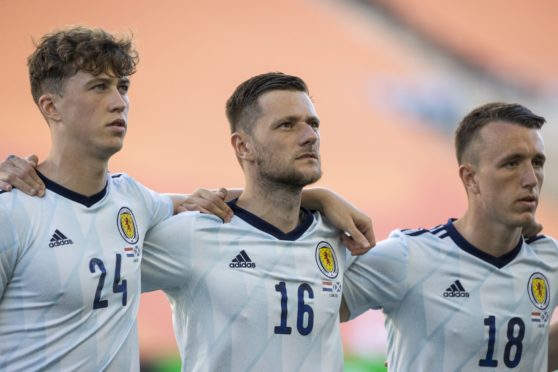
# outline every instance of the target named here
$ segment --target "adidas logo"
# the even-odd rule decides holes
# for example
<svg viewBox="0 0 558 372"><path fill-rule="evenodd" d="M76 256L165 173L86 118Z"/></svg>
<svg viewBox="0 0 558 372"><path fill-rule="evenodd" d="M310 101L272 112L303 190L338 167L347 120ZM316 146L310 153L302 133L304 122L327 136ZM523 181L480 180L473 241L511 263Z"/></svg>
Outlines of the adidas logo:
<svg viewBox="0 0 558 372"><path fill-rule="evenodd" d="M53 248L57 246L73 244L72 240L67 238L62 232L57 229L56 229L52 236L50 240L49 247Z"/></svg>
<svg viewBox="0 0 558 372"><path fill-rule="evenodd" d="M244 250L242 250L231 262L229 265L230 268L255 268L256 264L251 260Z"/></svg>
<svg viewBox="0 0 558 372"><path fill-rule="evenodd" d="M466 291L462 285L459 280L457 280L449 286L443 294L444 297L464 297L468 298L470 294Z"/></svg>

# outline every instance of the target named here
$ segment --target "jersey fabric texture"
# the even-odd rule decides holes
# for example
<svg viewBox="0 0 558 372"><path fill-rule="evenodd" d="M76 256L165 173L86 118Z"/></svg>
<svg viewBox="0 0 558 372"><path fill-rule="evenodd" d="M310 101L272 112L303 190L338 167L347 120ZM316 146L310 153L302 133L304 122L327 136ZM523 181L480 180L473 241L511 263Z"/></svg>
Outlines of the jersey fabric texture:
<svg viewBox="0 0 558 372"><path fill-rule="evenodd" d="M140 268L143 240L148 229L172 214L172 203L170 199L150 191L125 174L108 175L107 185L101 192L90 197L79 195L41 176L46 185L46 195L42 198L28 196L17 190L0 194L0 371L60 370L68 371L139 371L139 356L136 317L140 299Z"/></svg>
<svg viewBox="0 0 558 372"><path fill-rule="evenodd" d="M145 292L163 288L172 305L174 327L182 359L182 371L286 371L342 371L343 361L338 315L343 274L346 263L346 250L340 243L340 233L317 213L303 212L303 222L293 231L285 233L252 214L230 202L235 214L230 223L224 223L215 216L188 212L174 216L151 230L146 238L145 256L142 265L142 288Z"/></svg>
<svg viewBox="0 0 558 372"><path fill-rule="evenodd" d="M504 256L495 258L482 252L467 242L450 221L433 229L397 230L366 254L357 258L346 271L343 295L353 318L369 309L383 309L388 336L388 363L390 371L517 371L532 372L547 371L549 321L558 299L558 248L555 240L541 236L525 242L522 238L513 250Z"/></svg>

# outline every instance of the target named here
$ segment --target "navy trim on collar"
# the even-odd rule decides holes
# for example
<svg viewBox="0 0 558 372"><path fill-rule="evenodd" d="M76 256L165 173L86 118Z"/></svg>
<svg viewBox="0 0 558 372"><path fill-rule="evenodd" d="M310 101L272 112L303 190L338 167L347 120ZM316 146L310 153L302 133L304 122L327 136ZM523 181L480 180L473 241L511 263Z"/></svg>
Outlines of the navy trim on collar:
<svg viewBox="0 0 558 372"><path fill-rule="evenodd" d="M498 268L502 268L512 261L520 252L523 242L522 236L514 249L504 255L499 257L495 257L480 250L467 241L456 229L453 224L454 219L450 219L445 226L448 233L451 238L461 249L474 256Z"/></svg>
<svg viewBox="0 0 558 372"><path fill-rule="evenodd" d="M43 174L38 171L36 171L38 175L45 184L46 188L64 197L73 201L81 204L89 208L102 199L106 195L108 187L108 180L104 187L99 193L92 195L88 197L68 189L58 184L44 176Z"/></svg>
<svg viewBox="0 0 558 372"><path fill-rule="evenodd" d="M313 223L314 217L310 211L302 207L301 208L301 212L304 216L301 223L293 230L287 233L283 232L276 227L257 216L238 206L236 203L238 198L227 203L231 208L235 215L254 227L262 231L271 235L280 240L289 241L294 241L301 237L311 225Z"/></svg>
<svg viewBox="0 0 558 372"><path fill-rule="evenodd" d="M547 237L544 235L537 235L537 236L529 238L525 238L525 242L528 244L530 244L541 239L543 239Z"/></svg>

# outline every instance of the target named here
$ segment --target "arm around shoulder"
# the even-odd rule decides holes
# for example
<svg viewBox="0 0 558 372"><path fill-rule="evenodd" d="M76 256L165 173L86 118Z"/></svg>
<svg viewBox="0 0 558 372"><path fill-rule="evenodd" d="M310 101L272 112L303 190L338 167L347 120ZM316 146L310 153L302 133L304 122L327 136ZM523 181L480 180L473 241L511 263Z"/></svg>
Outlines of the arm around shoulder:
<svg viewBox="0 0 558 372"><path fill-rule="evenodd" d="M340 230L344 232L342 239L344 243L353 255L362 255L372 248L376 244L372 224L372 220L364 213L350 203L345 199L332 191L322 188L303 189L302 198L302 205L306 208L319 211L325 215L328 220Z"/></svg>

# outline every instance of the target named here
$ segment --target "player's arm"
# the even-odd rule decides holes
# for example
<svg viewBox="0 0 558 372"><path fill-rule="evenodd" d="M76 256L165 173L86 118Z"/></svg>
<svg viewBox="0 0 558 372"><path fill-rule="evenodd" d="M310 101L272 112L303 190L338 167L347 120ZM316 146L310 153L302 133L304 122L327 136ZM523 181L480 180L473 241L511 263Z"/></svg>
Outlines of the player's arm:
<svg viewBox="0 0 558 372"><path fill-rule="evenodd" d="M320 211L339 229L344 232L341 239L353 255L362 255L375 245L375 239L371 219L366 215L340 196L331 191L321 188L315 188L302 191L302 205L306 208ZM231 220L233 213L226 202L236 199L241 195L243 189L226 189L222 188L217 191L199 189L184 202L181 207L185 210L195 210L216 215L226 222Z"/></svg>
<svg viewBox="0 0 558 372"><path fill-rule="evenodd" d="M0 286L0 303L2 300L3 294L11 279L13 271L17 262L18 240L10 217L0 205Z"/></svg>
<svg viewBox="0 0 558 372"><path fill-rule="evenodd" d="M317 210L324 214L337 228L344 232L342 236L342 241L352 253L354 255L361 255L365 253L375 245L375 239L371 219L366 215L342 197L329 190L321 188L315 188L311 189L304 189L302 193L302 206L308 209ZM242 189L223 189L227 194L224 199L226 201L237 199L242 193Z"/></svg>
<svg viewBox="0 0 558 372"><path fill-rule="evenodd" d="M45 185L36 173L35 169L38 163L38 159L36 155L31 155L24 159L14 155L9 155L8 158L0 163L0 190L9 191L16 188L29 195L42 197L45 193ZM182 194L167 194L173 200L173 208L174 214L186 211L193 211L195 210L216 215L226 222L229 222L232 217L233 212L224 201L227 196L227 190L221 189L214 191L203 189L198 189L192 195ZM235 196L234 190L229 197Z"/></svg>
<svg viewBox="0 0 558 372"><path fill-rule="evenodd" d="M360 256L351 258L349 265L344 271L342 301L340 309L340 321L346 321L355 318L370 309L383 309L387 315L399 306L400 301L404 298L408 290L408 284L406 280L411 269L406 239L393 234L389 238L378 243L375 248Z"/></svg>
<svg viewBox="0 0 558 372"><path fill-rule="evenodd" d="M199 188L192 195L180 194L167 194L173 201L174 214L189 211L199 211L203 213L212 214L217 216L225 222L230 222L233 215L233 210L225 203L228 199L228 192L226 189L222 188L218 190L210 190Z"/></svg>
<svg viewBox="0 0 558 372"><path fill-rule="evenodd" d="M339 313L341 322L345 322L349 320L350 316L350 313L344 297L342 297Z"/></svg>
<svg viewBox="0 0 558 372"><path fill-rule="evenodd" d="M553 371L558 370L558 321L556 321L550 325L549 337L549 341L548 346L549 346L548 355L549 355L548 368L549 371Z"/></svg>
<svg viewBox="0 0 558 372"><path fill-rule="evenodd" d="M345 233L342 237L343 242L353 255L361 255L365 253L369 250L376 244L371 219L365 214L339 195L329 190L322 188L303 189L302 198L302 205L308 209L317 210L324 214L336 227Z"/></svg>
<svg viewBox="0 0 558 372"><path fill-rule="evenodd" d="M316 188L302 191L302 205L307 208L320 211L338 228L347 234L342 237L344 243L353 254L363 254L376 244L371 219L340 196L326 189ZM175 194L171 196L175 213L195 210L216 215L228 223L234 214L226 202L239 197L242 191L241 189L233 189L227 190L222 188L216 191L201 189L196 190L192 195L184 195ZM36 156L32 155L25 159L10 155L6 160L0 163L0 190L10 191L14 186L26 194L44 196L45 186L35 171L38 160Z"/></svg>
<svg viewBox="0 0 558 372"><path fill-rule="evenodd" d="M38 159L36 155L31 155L24 159L14 155L9 155L4 161L0 162L0 190L6 191L10 191L15 187L27 194L40 197L44 196L45 190L45 186L44 184L35 171L35 169L38 163Z"/></svg>
<svg viewBox="0 0 558 372"><path fill-rule="evenodd" d="M193 247L193 238L192 227L195 222L196 214L189 214L185 213L174 216L158 224L149 230L146 235L143 247L141 268L142 292L147 292L161 289L166 290L182 287L188 280L188 276L191 272L191 266L194 264L191 259L191 251Z"/></svg>

